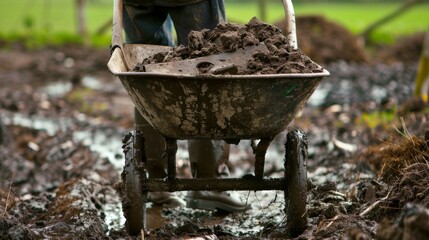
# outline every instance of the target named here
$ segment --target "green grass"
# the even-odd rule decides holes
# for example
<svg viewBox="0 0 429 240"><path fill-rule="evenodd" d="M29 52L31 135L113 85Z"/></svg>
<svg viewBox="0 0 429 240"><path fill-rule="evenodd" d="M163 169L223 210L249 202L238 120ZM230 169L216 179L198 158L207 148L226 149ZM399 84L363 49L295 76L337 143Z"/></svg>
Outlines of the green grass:
<svg viewBox="0 0 429 240"><path fill-rule="evenodd" d="M47 31L55 33L58 32L74 33L76 29L75 22L74 0L16 0L12 1L0 1L0 31L4 33L12 32L23 33L27 32L30 27L38 31ZM112 8L112 1L101 0L97 1L89 1L87 12L88 28L89 31L94 31L111 17L113 11Z"/></svg>
<svg viewBox="0 0 429 240"><path fill-rule="evenodd" d="M47 42L51 43L76 42L81 42L80 38L76 36L77 29L75 19L74 0L16 0L12 1L0 1L0 37L11 40L18 39L24 39L31 45L35 45L42 44ZM86 12L87 14L88 30L91 35L91 42L96 45L101 45L108 46L110 42L110 32L108 31L102 36L93 36L98 29L102 25L111 18L113 10L113 1L109 0L99 0L97 1L89 1L88 7Z"/></svg>
<svg viewBox="0 0 429 240"><path fill-rule="evenodd" d="M390 127L394 120L398 119L397 118L395 111L373 111L375 112L362 113L361 117L357 120L357 124L362 124L372 129L373 129L380 126L384 128L386 128Z"/></svg>
<svg viewBox="0 0 429 240"><path fill-rule="evenodd" d="M56 43L81 40L75 36L76 30L73 0L18 0L10 1L2 0L0 4L0 38L11 40L24 38L34 44L47 42ZM371 23L391 12L398 7L399 3L324 3L295 3L294 7L296 15L320 14L331 20L336 21L354 33L359 33ZM419 31L423 31L429 29L429 4L421 4L380 28L372 37L377 41L388 42L397 37L410 34ZM88 29L92 34L91 41L97 45L110 45L110 32L108 31L102 36L93 36L95 31L104 23L112 17L113 0L89 0L87 11ZM247 22L252 16L260 16L257 1L246 3L238 3L232 0L226 0L226 7L228 20L238 22ZM281 1L269 3L267 11L267 22L273 23L284 17L284 12Z"/></svg>

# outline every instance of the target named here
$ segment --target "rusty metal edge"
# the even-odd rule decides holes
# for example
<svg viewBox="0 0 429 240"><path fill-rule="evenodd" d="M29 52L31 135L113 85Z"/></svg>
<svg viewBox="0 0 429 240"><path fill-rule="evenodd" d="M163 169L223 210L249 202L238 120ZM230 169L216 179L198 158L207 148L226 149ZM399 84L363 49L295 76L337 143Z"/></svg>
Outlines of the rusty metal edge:
<svg viewBox="0 0 429 240"><path fill-rule="evenodd" d="M319 73L306 73L284 74L274 74L252 75L199 75L177 74L152 73L142 72L117 72L111 71L113 75L120 76L136 76L159 77L182 78L194 78L199 79L197 78L216 79L233 79L238 78L236 79L245 78L249 79L260 78L265 78L269 79L274 78L310 78L325 77L330 75L330 72L323 68L323 72Z"/></svg>

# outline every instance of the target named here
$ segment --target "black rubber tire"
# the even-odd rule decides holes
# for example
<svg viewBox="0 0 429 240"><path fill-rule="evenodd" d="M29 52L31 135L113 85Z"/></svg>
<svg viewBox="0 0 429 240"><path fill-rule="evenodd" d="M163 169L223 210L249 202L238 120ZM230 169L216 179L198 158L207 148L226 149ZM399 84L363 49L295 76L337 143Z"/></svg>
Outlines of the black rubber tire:
<svg viewBox="0 0 429 240"><path fill-rule="evenodd" d="M132 131L127 134L123 139L123 150L125 157L125 163L123 171L121 174L120 192L122 201L122 208L124 216L126 219L126 230L131 235L137 235L141 233L141 230L144 226L144 219L145 203L142 191L142 185L139 176L138 171L141 171L141 165L136 160L135 154L137 149L136 136L141 136Z"/></svg>
<svg viewBox="0 0 429 240"><path fill-rule="evenodd" d="M307 139L304 132L300 130L295 130L292 132L288 133L287 138L286 146L285 177L287 181L287 190L285 194L287 220L287 229L291 237L296 237L303 233L307 227L307 212L306 208L307 202L307 169L306 165L307 153Z"/></svg>

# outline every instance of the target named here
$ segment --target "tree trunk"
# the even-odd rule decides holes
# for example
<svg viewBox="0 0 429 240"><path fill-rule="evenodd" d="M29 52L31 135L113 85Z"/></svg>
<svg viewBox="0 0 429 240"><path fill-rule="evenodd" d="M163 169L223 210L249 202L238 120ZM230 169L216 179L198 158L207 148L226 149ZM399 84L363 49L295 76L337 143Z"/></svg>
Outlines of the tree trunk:
<svg viewBox="0 0 429 240"><path fill-rule="evenodd" d="M259 12L260 20L264 22L266 22L267 18L267 0L258 0Z"/></svg>
<svg viewBox="0 0 429 240"><path fill-rule="evenodd" d="M89 44L89 37L87 29L87 24L85 10L85 6L86 0L75 0L76 10L77 28L77 32L83 39L84 44L87 45Z"/></svg>

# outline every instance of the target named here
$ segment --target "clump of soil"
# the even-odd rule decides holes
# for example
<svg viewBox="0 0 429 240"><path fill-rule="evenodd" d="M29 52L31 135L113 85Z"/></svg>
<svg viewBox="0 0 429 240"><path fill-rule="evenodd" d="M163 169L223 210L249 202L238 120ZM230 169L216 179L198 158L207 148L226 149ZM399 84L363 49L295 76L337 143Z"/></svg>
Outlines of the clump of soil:
<svg viewBox="0 0 429 240"><path fill-rule="evenodd" d="M383 191L383 201L379 201L375 203L372 213L368 216L376 221L385 220L392 221L400 215L399 209L407 208L407 204L411 203L420 205L426 208L429 208L429 168L428 164L429 150L426 138L414 136L408 136L401 143L387 142L370 148L360 156L361 159L371 165L382 180L391 186L390 190ZM382 226L383 231L389 231L387 226ZM381 234L385 235L391 233L382 232ZM429 231L429 227L425 227L425 231ZM392 239L382 237L379 239Z"/></svg>
<svg viewBox="0 0 429 240"><path fill-rule="evenodd" d="M342 60L350 62L367 62L368 58L366 54L363 42L344 27L334 22L327 20L325 17L316 15L311 15L307 16L296 16L296 22L298 45L303 52L316 62L321 63L327 63ZM273 24L283 31L285 31L285 23L283 19Z"/></svg>
<svg viewBox="0 0 429 240"><path fill-rule="evenodd" d="M232 23L222 23L212 30L205 29L201 31L192 31L188 36L188 46L181 45L168 52L158 53L151 57L144 59L142 63L137 65L133 71L144 71L144 64L178 61L227 52L233 52L239 49L244 49L248 46L256 45L263 43L267 46L267 51L257 51L247 63L247 69L236 74L269 74L292 73L306 73L323 72L322 68L311 60L308 56L304 55L300 49L293 49L288 43L286 38L277 27L262 22L256 18L252 18L247 24L243 25Z"/></svg>
<svg viewBox="0 0 429 240"><path fill-rule="evenodd" d="M331 219L325 220L320 223L315 231L315 239L359 239L366 240L373 239L373 231L371 226L374 226L374 222L365 219L357 215L351 215L339 214ZM307 238L312 240L312 237Z"/></svg>
<svg viewBox="0 0 429 240"><path fill-rule="evenodd" d="M402 239L425 239L429 234L429 211L422 206L415 204L406 204L406 205L400 215L393 224L387 221L382 222L377 232L376 238L381 240Z"/></svg>
<svg viewBox="0 0 429 240"><path fill-rule="evenodd" d="M406 203L412 203L419 204L427 208L429 207L429 168L427 163L414 163L409 166L403 170L402 177L396 183L393 187L389 195L385 204L387 206L381 208L381 211L385 217L391 216L395 216L397 214L397 210L392 209L400 209L406 205Z"/></svg>
<svg viewBox="0 0 429 240"><path fill-rule="evenodd" d="M400 143L391 143L387 142L371 147L359 157L364 161L371 165L381 178L388 183L392 183L407 174L405 170L415 163L426 164L429 156L429 148L424 138L414 136L408 136Z"/></svg>

